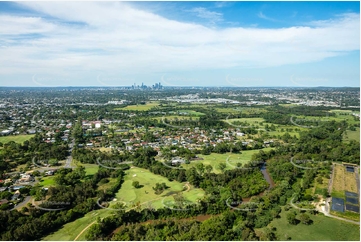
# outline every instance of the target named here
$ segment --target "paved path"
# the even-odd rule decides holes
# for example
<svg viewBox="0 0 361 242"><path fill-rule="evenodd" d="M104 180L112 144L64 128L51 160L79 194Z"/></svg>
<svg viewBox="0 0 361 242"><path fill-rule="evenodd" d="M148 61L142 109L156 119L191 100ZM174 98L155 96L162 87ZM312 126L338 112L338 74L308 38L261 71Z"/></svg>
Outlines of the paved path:
<svg viewBox="0 0 361 242"><path fill-rule="evenodd" d="M26 196L23 201L15 206L15 207L10 210L10 211L16 209L20 208L27 205L28 201L29 202L31 198L31 196Z"/></svg>
<svg viewBox="0 0 361 242"><path fill-rule="evenodd" d="M69 149L70 155L67 157L66 162L64 166L64 168L73 168L72 165L72 161L73 159L72 154L73 148L75 144L75 142L73 139L70 145L69 144L70 150Z"/></svg>
<svg viewBox="0 0 361 242"><path fill-rule="evenodd" d="M96 220L94 221L82 230L77 236L74 240L75 242L87 229L95 223L98 222Z"/></svg>
<svg viewBox="0 0 361 242"><path fill-rule="evenodd" d="M64 168L72 168L71 161L72 163L72 156L68 156L66 159L66 164L65 162Z"/></svg>
<svg viewBox="0 0 361 242"><path fill-rule="evenodd" d="M329 204L331 202L331 198L327 198L325 204L325 210L322 210L318 209L318 211L323 213L326 216L334 218L340 220L351 223L355 224L360 225L360 222L358 222L351 220L339 217L332 215L329 213L330 209Z"/></svg>

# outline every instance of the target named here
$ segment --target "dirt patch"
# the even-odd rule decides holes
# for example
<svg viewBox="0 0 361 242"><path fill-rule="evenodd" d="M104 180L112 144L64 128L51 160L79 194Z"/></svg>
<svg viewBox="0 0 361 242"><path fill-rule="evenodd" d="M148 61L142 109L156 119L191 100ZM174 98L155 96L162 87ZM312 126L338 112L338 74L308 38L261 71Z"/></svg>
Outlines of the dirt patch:
<svg viewBox="0 0 361 242"><path fill-rule="evenodd" d="M358 191L356 180L356 177L354 172L347 172L345 166L341 165L335 165L334 170L332 187L332 191L341 192L348 191L357 193Z"/></svg>

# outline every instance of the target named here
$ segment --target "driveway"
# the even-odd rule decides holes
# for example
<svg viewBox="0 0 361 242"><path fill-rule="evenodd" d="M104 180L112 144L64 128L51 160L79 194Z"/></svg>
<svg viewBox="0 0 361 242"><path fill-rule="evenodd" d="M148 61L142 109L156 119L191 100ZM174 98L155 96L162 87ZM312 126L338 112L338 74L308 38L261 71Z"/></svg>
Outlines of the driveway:
<svg viewBox="0 0 361 242"><path fill-rule="evenodd" d="M330 209L329 203L330 205L331 201L331 198L327 198L325 202L324 210L323 208L322 210L322 206L316 206L316 210L324 214L325 216L333 218L347 222L355 224L360 225L360 222L356 222L356 221L343 218L332 215L329 213Z"/></svg>
<svg viewBox="0 0 361 242"><path fill-rule="evenodd" d="M18 204L13 208L10 210L12 210L16 209L21 208L27 205L28 202L29 204L31 197L32 196L26 196L22 202Z"/></svg>

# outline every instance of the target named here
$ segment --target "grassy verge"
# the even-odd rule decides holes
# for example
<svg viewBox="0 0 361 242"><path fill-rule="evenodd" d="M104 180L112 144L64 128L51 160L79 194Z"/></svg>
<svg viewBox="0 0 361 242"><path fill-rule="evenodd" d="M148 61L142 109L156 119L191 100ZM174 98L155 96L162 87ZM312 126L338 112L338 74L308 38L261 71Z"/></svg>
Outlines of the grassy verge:
<svg viewBox="0 0 361 242"><path fill-rule="evenodd" d="M339 217L348 219L356 221L360 221L360 214L353 212L349 211L339 212L331 210L330 213L332 215Z"/></svg>
<svg viewBox="0 0 361 242"><path fill-rule="evenodd" d="M8 136L0 136L0 142L4 144L9 142L12 141L16 142L17 143L22 143L27 140L28 140L34 136L35 135L10 135Z"/></svg>
<svg viewBox="0 0 361 242"><path fill-rule="evenodd" d="M280 217L272 221L268 227L272 227L276 228L276 233L279 240L286 240L286 236L291 237L291 240L302 241L308 240L309 241L359 241L360 235L360 227L357 225L349 223L335 219L327 217L321 214L315 215L309 215L313 223L310 225L305 225L300 223L296 225L291 225L287 222L286 215L289 212L285 212L283 208ZM260 232L264 229L259 229Z"/></svg>

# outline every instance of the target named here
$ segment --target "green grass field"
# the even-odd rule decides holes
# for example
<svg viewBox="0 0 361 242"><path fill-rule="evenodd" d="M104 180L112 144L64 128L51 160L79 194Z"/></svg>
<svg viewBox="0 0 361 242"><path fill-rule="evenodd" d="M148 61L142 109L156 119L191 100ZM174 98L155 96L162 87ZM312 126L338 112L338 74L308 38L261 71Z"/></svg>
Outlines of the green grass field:
<svg viewBox="0 0 361 242"><path fill-rule="evenodd" d="M218 112L223 113L236 113L253 114L258 114L266 112L267 111L263 108L245 107L217 107L214 109Z"/></svg>
<svg viewBox="0 0 361 242"><path fill-rule="evenodd" d="M316 180L315 178L315 180L313 186L314 184L313 189L313 194L311 195L317 194L322 195L322 191L325 190L329 189L328 188L329 179L328 179L324 177L322 177L322 184L318 183Z"/></svg>
<svg viewBox="0 0 361 242"><path fill-rule="evenodd" d="M122 108L115 108L115 110L123 110L140 111L147 111L153 108L154 107L159 106L159 102L147 102L146 104L142 105L130 105L126 107Z"/></svg>
<svg viewBox="0 0 361 242"><path fill-rule="evenodd" d="M74 221L66 224L60 229L45 237L41 240L48 241L73 241L81 231L87 227L88 225L97 220L97 217L103 218L110 215L114 211L106 209L101 209L93 211L92 211L86 214L85 216ZM85 236L86 232L85 232L77 239L80 241L85 241Z"/></svg>
<svg viewBox="0 0 361 242"><path fill-rule="evenodd" d="M358 113L358 114L361 112L357 111L348 110L344 110L340 109L342 110L332 110L328 112L330 112L340 114L347 114Z"/></svg>
<svg viewBox="0 0 361 242"><path fill-rule="evenodd" d="M360 227L356 225L335 219L329 217L325 217L323 214L313 215L309 215L312 221L313 219L313 224L309 225L300 224L294 225L288 224L286 217L287 212L283 208L280 217L272 221L269 225L276 228L276 233L278 236L279 240L286 240L285 234L291 237L291 240L304 241L347 241L359 241L360 235Z"/></svg>
<svg viewBox="0 0 361 242"><path fill-rule="evenodd" d="M197 120L200 118L198 117L183 116L177 115L169 115L165 116L152 118L162 122L163 118L169 120L176 120L174 119L183 120Z"/></svg>
<svg viewBox="0 0 361 242"><path fill-rule="evenodd" d="M259 152L259 150L248 150L246 151L242 151L242 154L229 153L221 154L213 153L209 155L197 155L201 158L203 158L203 160L197 160L193 161L192 160L190 164L182 164L182 168L188 169L192 167L195 167L197 163L203 163L204 165L205 166L210 165L214 168L212 172L217 173L221 173L221 170L219 168L219 164L223 163L226 164L226 170L228 170L235 169L236 165L238 162L244 164L248 163L251 159L252 155ZM263 151L268 151L273 148L264 148ZM227 159L229 156L228 162L227 164Z"/></svg>
<svg viewBox="0 0 361 242"><path fill-rule="evenodd" d="M184 184L175 181L171 182L162 176L156 175L145 169L137 168L132 168L126 172L125 181L116 195L117 201L127 201L140 202L142 207L149 207L149 203L154 208L159 208L164 207L162 200L166 203L172 200L172 195L167 193L182 191ZM115 210L103 209L99 209L88 213L83 217L65 225L60 229L42 239L48 241L52 240L55 241L71 241L75 239L80 232L93 222L97 220L97 217L103 218L112 214ZM192 188L188 191L183 191L182 193L185 199L192 202L195 202L204 196L204 191L200 189L196 189ZM154 194L153 188L157 182L160 183L165 182L170 188L166 189L162 194L158 195ZM135 189L132 185L133 180L138 180L143 187L139 189ZM86 231L76 240L81 241L85 240ZM138 176L133 177L134 173ZM144 193L148 190L148 194Z"/></svg>
<svg viewBox="0 0 361 242"><path fill-rule="evenodd" d="M205 114L203 113L191 110L177 110L177 112L182 113L186 113L186 115L197 116L201 116Z"/></svg>
<svg viewBox="0 0 361 242"><path fill-rule="evenodd" d="M46 176L48 177L44 177L40 180L43 180L38 184L44 187L54 186L55 185L55 181L54 180L55 176Z"/></svg>
<svg viewBox="0 0 361 242"><path fill-rule="evenodd" d="M78 161L74 159L72 161L72 165L77 166L81 166L85 167L86 172L86 176L88 177L93 175L98 171L99 167L99 165L97 164L85 164Z"/></svg>
<svg viewBox="0 0 361 242"><path fill-rule="evenodd" d="M150 205L154 208L159 208L164 207L162 204L162 199L168 197L172 200L172 194L176 192L181 192L184 188L184 184L174 181L171 182L166 178L159 175L156 175L145 169L137 168L132 168L126 172L125 180L121 188L116 195L117 201L122 201L127 203L127 208L138 202L145 208ZM183 192L184 198L193 202L200 198L204 197L204 191L200 189L193 189ZM169 187L162 194L157 195L152 188L157 183L164 183ZM138 181L143 187L136 189L132 186L132 181Z"/></svg>
<svg viewBox="0 0 361 242"><path fill-rule="evenodd" d="M343 136L343 140L346 141L355 140L359 142L360 142L360 128L356 128L356 131L351 131L349 130L345 131L344 135Z"/></svg>
<svg viewBox="0 0 361 242"><path fill-rule="evenodd" d="M105 190L110 188L115 185L115 184L117 180L116 178L108 178L109 182L107 183L102 184L98 186L98 190Z"/></svg>
<svg viewBox="0 0 361 242"><path fill-rule="evenodd" d="M339 212L331 210L330 213L332 215L334 215L338 217L345 218L351 220L353 220L359 222L360 220L360 214L355 212L345 210L344 212Z"/></svg>
<svg viewBox="0 0 361 242"><path fill-rule="evenodd" d="M35 135L10 135L8 136L0 136L0 142L4 144L9 142L12 141L16 142L17 143L22 143L27 140L28 140L34 136Z"/></svg>
<svg viewBox="0 0 361 242"><path fill-rule="evenodd" d="M350 110L332 110L328 112L331 113L336 114L336 116L329 116L325 115L324 117L316 117L300 115L298 116L294 116L293 120L297 123L296 119L304 119L312 121L320 121L318 125L320 125L324 122L335 121L339 122L341 121L345 121L350 124L352 125L356 124L360 125L360 121L354 118L356 117L352 115L353 112ZM358 130L358 134L354 131L347 131L350 132L351 139L357 139L357 135L359 140L359 132ZM356 112L354 113L359 113L360 112ZM317 126L317 123L314 124Z"/></svg>
<svg viewBox="0 0 361 242"><path fill-rule="evenodd" d="M334 120L339 122L344 120L351 124L359 123L359 121L355 121L354 118L354 116L350 115L342 115L338 113L336 113L336 116L326 116L322 117L304 116L293 116L296 118L312 120L319 120L322 122L328 122Z"/></svg>
<svg viewBox="0 0 361 242"><path fill-rule="evenodd" d="M233 119L223 120L223 121L233 124L233 122L237 121L242 122L246 122L250 124L248 125L256 125L264 127L263 126L265 125L260 125L261 122L264 122L266 124L264 119L262 118L239 118L237 119ZM271 125L270 123L269 125Z"/></svg>
<svg viewBox="0 0 361 242"><path fill-rule="evenodd" d="M262 118L241 118L237 119L234 119L222 120L228 123L232 124L237 127L238 126L242 127L243 126L258 126L259 130L260 129L264 131L261 131L268 134L270 138L276 138L283 135L288 132L292 137L294 136L299 137L299 132L302 131L306 130L307 128L300 127L295 125L284 125L268 123ZM274 125L276 129L275 131L266 131L265 129L266 125L270 125L268 126ZM247 122L249 124L245 125L238 125L233 122L238 121L243 123Z"/></svg>

